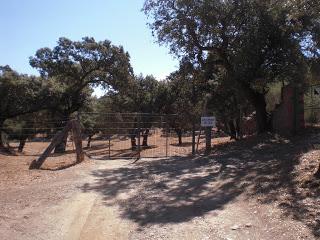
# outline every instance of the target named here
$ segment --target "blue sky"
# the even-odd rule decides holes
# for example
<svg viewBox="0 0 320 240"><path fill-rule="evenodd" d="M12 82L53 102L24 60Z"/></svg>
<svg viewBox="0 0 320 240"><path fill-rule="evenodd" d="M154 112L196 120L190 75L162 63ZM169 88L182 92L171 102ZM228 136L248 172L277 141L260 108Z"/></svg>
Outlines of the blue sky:
<svg viewBox="0 0 320 240"><path fill-rule="evenodd" d="M168 53L168 49L164 47L160 47L152 36L151 31L146 24L148 20L141 10L144 0L0 0L1 5L0 22L1 35L0 40L0 65L9 65L18 72L30 74L37 74L37 71L31 68L29 64L29 57L35 54L36 50L42 47L54 47L59 37L63 36L75 40L79 40L85 36L93 37L97 40L109 39L114 45L122 45L129 53L131 57L131 63L134 69L135 73L152 74L157 78L161 79L177 68L178 62Z"/></svg>

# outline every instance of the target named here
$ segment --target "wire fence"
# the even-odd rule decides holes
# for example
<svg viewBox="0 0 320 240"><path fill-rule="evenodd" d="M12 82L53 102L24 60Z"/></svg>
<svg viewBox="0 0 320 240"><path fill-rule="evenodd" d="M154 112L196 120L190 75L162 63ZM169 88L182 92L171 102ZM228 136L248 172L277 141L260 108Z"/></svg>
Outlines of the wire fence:
<svg viewBox="0 0 320 240"><path fill-rule="evenodd" d="M178 119L178 115L173 114L169 115L137 113L108 113L82 112L77 115L82 127L82 133L83 147L87 155L91 158L101 160L121 158L159 158L164 157L187 156L192 154L192 129L183 129ZM57 133L63 129L68 120L64 119L60 121L29 122L23 126L32 126L30 127L17 127L14 131L9 127L1 129L7 135L2 137L9 141L11 147L19 149L23 148L26 152L34 154L41 154L49 145L52 139ZM199 143L197 148L200 153L205 147L205 137L200 135L199 127L196 131L197 140L193 144ZM75 150L72 133L71 131L66 140L66 151L71 152Z"/></svg>
<svg viewBox="0 0 320 240"><path fill-rule="evenodd" d="M88 128L84 133L91 142L87 147L88 148L87 153L90 157L97 159L128 158L143 157L147 158L160 157L166 157L178 155L185 155L191 153L191 145L178 146L174 130L169 123L175 121L178 115L167 115L143 113L97 113L88 112L84 113L79 113L80 121L86 125L86 120L88 120L88 125L90 126L90 119L93 119L96 124ZM186 137L181 136L181 139ZM187 142L189 139L185 139Z"/></svg>

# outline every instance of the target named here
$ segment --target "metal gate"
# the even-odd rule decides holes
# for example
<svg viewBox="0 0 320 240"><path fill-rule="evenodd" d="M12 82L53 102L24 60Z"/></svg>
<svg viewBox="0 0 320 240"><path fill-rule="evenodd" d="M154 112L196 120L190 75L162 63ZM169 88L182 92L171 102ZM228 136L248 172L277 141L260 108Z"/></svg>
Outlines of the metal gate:
<svg viewBox="0 0 320 240"><path fill-rule="evenodd" d="M84 147L88 142L90 143L85 150L89 157L102 160L106 159L125 158L155 158L179 156L186 156L192 154L192 131L188 130L181 132L173 126L177 123L177 115L165 115L141 113L101 113L87 112L80 114L80 120L83 126L83 131ZM200 145L204 143L205 139L200 139ZM179 143L179 135L181 140Z"/></svg>

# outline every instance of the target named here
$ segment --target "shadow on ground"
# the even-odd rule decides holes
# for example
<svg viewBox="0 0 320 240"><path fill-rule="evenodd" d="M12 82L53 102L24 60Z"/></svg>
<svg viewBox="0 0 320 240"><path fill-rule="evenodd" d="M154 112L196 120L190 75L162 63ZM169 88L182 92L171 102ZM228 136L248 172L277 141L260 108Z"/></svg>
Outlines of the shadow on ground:
<svg viewBox="0 0 320 240"><path fill-rule="evenodd" d="M115 169L105 169L93 172L97 182L92 185L85 184L81 189L86 192L93 191L101 193L107 205L119 205L122 216L136 222L141 226L150 224L165 223L175 223L184 222L213 210L222 209L229 203L235 201L240 194L248 198L255 198L263 204L275 204L282 209L285 216L302 222L313 230L315 236L320 227L320 219L315 219L320 212L319 201L319 188L303 188L300 179L301 168L297 172L297 167L301 165L301 156L312 149L313 143L319 141L319 134L314 132L312 136L308 133L295 139L283 139L268 135L262 137L249 139L219 146L211 157L186 157L157 160L142 160L135 164L127 164ZM310 163L306 172L312 174L318 163Z"/></svg>
<svg viewBox="0 0 320 240"><path fill-rule="evenodd" d="M132 148L128 148L118 149L118 150L106 148L102 148L97 151L95 150L97 149L86 148L85 151L86 155L90 158L96 160L106 160L119 159L126 158L130 160L131 159L137 158L139 156L138 152L139 153L137 149L136 150L132 150ZM146 150L155 149L158 147L155 145L150 145L148 146L141 146L140 149L140 155L143 156Z"/></svg>

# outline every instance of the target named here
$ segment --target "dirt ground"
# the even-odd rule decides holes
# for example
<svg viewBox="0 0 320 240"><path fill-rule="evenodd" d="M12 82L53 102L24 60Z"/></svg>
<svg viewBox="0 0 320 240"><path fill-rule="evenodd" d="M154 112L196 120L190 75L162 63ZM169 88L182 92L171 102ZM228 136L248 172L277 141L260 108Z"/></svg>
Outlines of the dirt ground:
<svg viewBox="0 0 320 240"><path fill-rule="evenodd" d="M148 158L154 158L184 156L189 156L192 152L192 137L185 134L182 138L182 145L178 145L178 140L177 135L171 132L167 135L162 133L160 128L150 129L148 140L148 147L141 146L141 157ZM96 138L92 143L90 149L86 149L87 155L94 159L105 160L111 158L122 158L133 157L137 156L137 151L132 151L131 145L131 141L129 137L121 135L114 135L110 141ZM201 154L204 150L205 146L205 137L203 133L202 133L199 138L198 134L196 138L197 145L197 149ZM212 140L212 144L218 145L222 143L230 142L229 137L223 137L215 138L213 134ZM143 139L141 136L140 143L142 146ZM138 140L135 141L138 143ZM86 145L86 142L83 143Z"/></svg>
<svg viewBox="0 0 320 240"><path fill-rule="evenodd" d="M167 158L150 159L146 158L134 163L132 159L121 159L109 160L96 154L94 159L87 158L83 164L65 168L74 163L75 157L71 144L66 155L52 155L46 162L42 170L28 170L28 166L46 147L48 143L28 143L24 153L16 156L8 155L0 155L0 235L2 239L191 239L320 239L320 183L310 178L319 163L320 151L320 131L309 131L293 139L285 139L269 135L237 142L230 142L225 139L216 139L213 153L209 157L174 156ZM88 155L94 151L103 151L103 149L85 149Z"/></svg>

